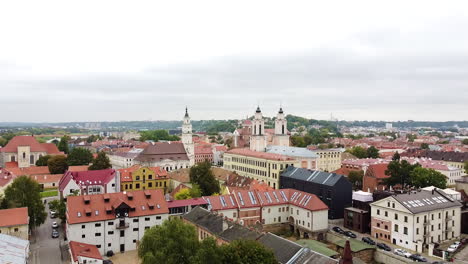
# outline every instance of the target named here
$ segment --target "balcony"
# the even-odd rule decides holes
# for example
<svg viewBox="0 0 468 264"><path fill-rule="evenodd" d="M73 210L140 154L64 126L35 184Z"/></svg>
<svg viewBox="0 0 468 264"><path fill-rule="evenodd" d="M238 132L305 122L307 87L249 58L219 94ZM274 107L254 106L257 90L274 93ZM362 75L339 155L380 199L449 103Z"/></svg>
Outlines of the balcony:
<svg viewBox="0 0 468 264"><path fill-rule="evenodd" d="M129 223L124 222L120 222L117 226L116 224L116 229L125 229L129 227Z"/></svg>

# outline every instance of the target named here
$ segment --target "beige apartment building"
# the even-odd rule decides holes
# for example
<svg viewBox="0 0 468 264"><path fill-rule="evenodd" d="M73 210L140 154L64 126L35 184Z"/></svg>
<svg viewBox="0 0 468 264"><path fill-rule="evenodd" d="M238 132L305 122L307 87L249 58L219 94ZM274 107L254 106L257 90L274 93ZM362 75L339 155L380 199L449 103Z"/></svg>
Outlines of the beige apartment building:
<svg viewBox="0 0 468 264"><path fill-rule="evenodd" d="M17 208L0 210L0 234L3 234L17 237L25 240L29 240L29 224L28 207L23 207L21 208Z"/></svg>

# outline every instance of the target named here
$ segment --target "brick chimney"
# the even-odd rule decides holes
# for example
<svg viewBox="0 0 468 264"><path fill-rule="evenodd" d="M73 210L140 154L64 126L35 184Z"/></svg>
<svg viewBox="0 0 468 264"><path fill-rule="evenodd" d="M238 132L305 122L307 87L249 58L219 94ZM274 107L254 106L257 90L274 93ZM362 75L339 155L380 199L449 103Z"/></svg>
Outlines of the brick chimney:
<svg viewBox="0 0 468 264"><path fill-rule="evenodd" d="M345 244L343 255L339 262L341 264L351 264L353 263L351 250L349 240L347 240Z"/></svg>

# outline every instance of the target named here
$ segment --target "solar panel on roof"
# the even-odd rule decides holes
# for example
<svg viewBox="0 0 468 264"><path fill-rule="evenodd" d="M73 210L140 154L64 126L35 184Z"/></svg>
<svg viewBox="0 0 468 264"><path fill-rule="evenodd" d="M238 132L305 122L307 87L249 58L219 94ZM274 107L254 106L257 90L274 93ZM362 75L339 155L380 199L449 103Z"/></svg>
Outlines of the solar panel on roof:
<svg viewBox="0 0 468 264"><path fill-rule="evenodd" d="M272 203L272 200L268 192L265 193L265 194L269 203Z"/></svg>
<svg viewBox="0 0 468 264"><path fill-rule="evenodd" d="M273 192L273 196L274 196L277 202L280 202L275 192Z"/></svg>
<svg viewBox="0 0 468 264"><path fill-rule="evenodd" d="M312 196L309 196L305 202L304 202L303 206L307 206L308 202L311 200Z"/></svg>
<svg viewBox="0 0 468 264"><path fill-rule="evenodd" d="M229 196L231 201L232 206L234 206L235 205L233 200L232 196Z"/></svg>
<svg viewBox="0 0 468 264"><path fill-rule="evenodd" d="M291 201L294 200L295 196L296 198L297 192L294 192L292 196L291 197Z"/></svg>
<svg viewBox="0 0 468 264"><path fill-rule="evenodd" d="M307 197L305 194L299 203L300 204L304 203L303 202Z"/></svg>
<svg viewBox="0 0 468 264"><path fill-rule="evenodd" d="M282 197L285 203L286 202L288 201L286 196L284 192L282 191L280 191Z"/></svg>
<svg viewBox="0 0 468 264"><path fill-rule="evenodd" d="M256 204L257 202L255 198L253 193L250 191L248 193L251 200L252 204Z"/></svg>
<svg viewBox="0 0 468 264"><path fill-rule="evenodd" d="M226 207L227 205L227 204L223 196L218 196L220 197L220 201L223 207Z"/></svg>
<svg viewBox="0 0 468 264"><path fill-rule="evenodd" d="M238 193L238 196L240 200L242 206L243 204L244 206L244 203L241 193Z"/></svg>
<svg viewBox="0 0 468 264"><path fill-rule="evenodd" d="M294 202L298 202L297 201L302 194L300 192L296 197L294 201Z"/></svg>

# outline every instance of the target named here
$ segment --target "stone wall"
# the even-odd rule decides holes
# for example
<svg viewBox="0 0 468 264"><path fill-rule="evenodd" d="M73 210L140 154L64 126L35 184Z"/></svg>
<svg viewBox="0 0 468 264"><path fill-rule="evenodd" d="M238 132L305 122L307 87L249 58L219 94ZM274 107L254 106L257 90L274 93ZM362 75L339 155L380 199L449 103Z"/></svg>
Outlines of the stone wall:
<svg viewBox="0 0 468 264"><path fill-rule="evenodd" d="M380 250L376 250L374 256L375 261L376 261L380 263L384 263L401 264L414 263L411 259L398 256L393 253L385 251Z"/></svg>

